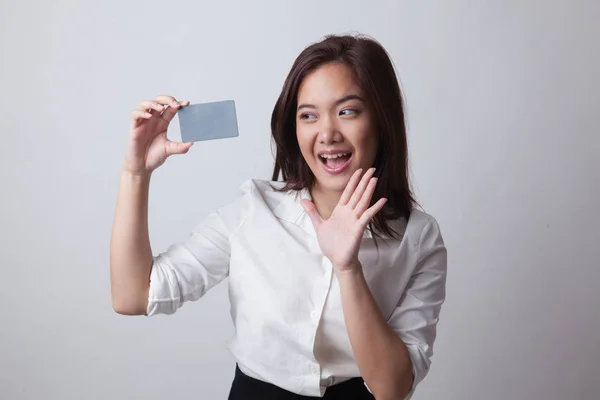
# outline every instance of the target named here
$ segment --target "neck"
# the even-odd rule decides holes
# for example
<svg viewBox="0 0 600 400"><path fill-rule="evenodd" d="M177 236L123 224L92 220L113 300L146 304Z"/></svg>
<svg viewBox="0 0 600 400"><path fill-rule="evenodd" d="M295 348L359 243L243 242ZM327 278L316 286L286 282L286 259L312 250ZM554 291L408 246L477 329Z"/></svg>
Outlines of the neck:
<svg viewBox="0 0 600 400"><path fill-rule="evenodd" d="M331 215L339 200L343 192L343 191L328 190L321 187L316 183L311 190L311 194L312 200L320 216L324 219L328 219Z"/></svg>

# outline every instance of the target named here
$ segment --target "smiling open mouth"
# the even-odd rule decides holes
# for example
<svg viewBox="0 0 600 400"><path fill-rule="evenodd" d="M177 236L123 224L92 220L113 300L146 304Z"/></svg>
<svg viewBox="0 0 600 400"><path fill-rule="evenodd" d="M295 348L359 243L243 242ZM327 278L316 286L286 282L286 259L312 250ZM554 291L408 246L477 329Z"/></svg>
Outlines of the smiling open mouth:
<svg viewBox="0 0 600 400"><path fill-rule="evenodd" d="M326 166L331 169L337 169L344 165L351 157L352 153L348 152L347 153L327 154L321 154L319 157L322 163Z"/></svg>
<svg viewBox="0 0 600 400"><path fill-rule="evenodd" d="M337 174L343 172L350 163L352 156L352 152L338 152L336 153L325 153L319 154L319 158L321 162L323 169L327 172L333 174Z"/></svg>

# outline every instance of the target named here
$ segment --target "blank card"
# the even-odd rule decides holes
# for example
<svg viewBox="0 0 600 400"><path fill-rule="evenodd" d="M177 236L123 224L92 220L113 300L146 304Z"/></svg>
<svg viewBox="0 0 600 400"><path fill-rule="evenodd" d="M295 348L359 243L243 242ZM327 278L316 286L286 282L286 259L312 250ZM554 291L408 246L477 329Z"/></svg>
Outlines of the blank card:
<svg viewBox="0 0 600 400"><path fill-rule="evenodd" d="M235 104L233 100L188 105L180 108L178 113L182 142L193 142L235 137L239 136Z"/></svg>

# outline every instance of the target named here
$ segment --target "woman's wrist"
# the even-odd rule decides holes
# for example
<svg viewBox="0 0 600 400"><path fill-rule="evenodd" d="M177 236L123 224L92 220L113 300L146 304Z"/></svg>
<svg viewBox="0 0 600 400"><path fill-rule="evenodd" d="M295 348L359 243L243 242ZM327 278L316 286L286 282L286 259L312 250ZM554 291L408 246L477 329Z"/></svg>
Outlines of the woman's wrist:
<svg viewBox="0 0 600 400"><path fill-rule="evenodd" d="M151 177L152 173L147 171L143 172L132 171L125 167L122 167L120 174L121 174L121 178L133 182L139 182L144 183L149 181Z"/></svg>
<svg viewBox="0 0 600 400"><path fill-rule="evenodd" d="M334 268L339 280L340 278L344 279L348 277L354 277L362 275L362 265L358 260L348 265L342 266L333 265Z"/></svg>

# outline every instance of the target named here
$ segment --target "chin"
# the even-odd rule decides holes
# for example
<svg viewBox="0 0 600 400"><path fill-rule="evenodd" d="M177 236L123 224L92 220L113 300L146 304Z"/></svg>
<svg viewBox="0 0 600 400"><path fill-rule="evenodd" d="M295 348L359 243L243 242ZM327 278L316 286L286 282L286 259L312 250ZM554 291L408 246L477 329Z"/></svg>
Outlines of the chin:
<svg viewBox="0 0 600 400"><path fill-rule="evenodd" d="M343 192L347 184L348 180L342 181L338 179L328 179L324 181L323 180L319 181L319 185L322 190L330 191L335 192Z"/></svg>
<svg viewBox="0 0 600 400"><path fill-rule="evenodd" d="M313 173L321 190L339 192L343 192L347 185L350 179L354 173L359 167L350 165L346 170L341 173L337 174L331 174L324 171L323 169L319 170L317 174ZM317 169L321 166L317 164Z"/></svg>

